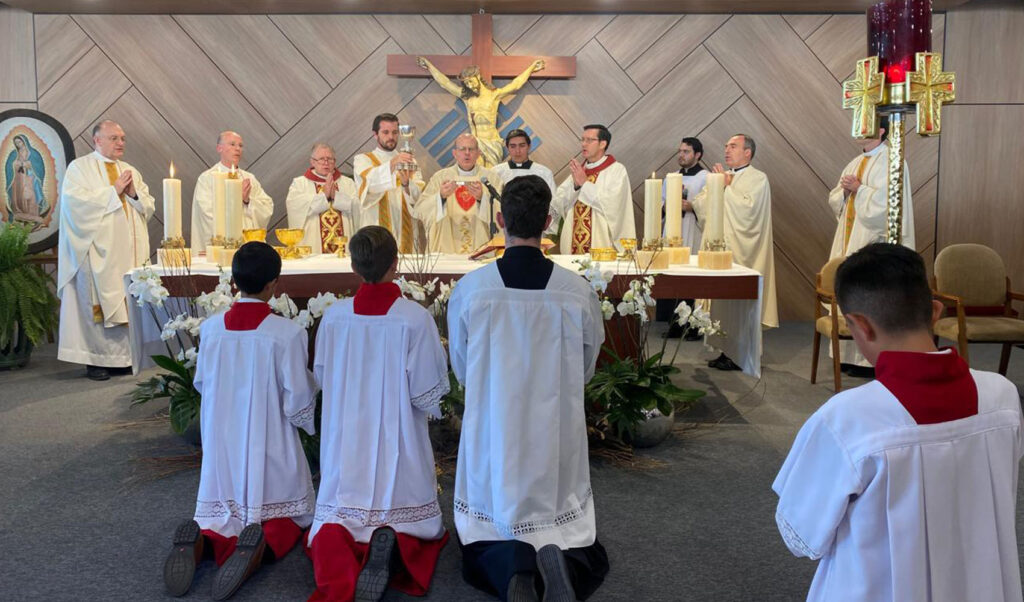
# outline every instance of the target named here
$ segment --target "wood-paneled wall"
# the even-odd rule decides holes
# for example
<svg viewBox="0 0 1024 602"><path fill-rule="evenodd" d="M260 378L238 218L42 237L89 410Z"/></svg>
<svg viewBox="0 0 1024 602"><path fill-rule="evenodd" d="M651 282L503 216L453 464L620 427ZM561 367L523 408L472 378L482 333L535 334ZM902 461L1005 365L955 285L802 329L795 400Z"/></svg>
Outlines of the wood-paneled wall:
<svg viewBox="0 0 1024 602"><path fill-rule="evenodd" d="M130 138L126 159L138 167L156 191L171 159L181 174L187 206L196 176L215 160L216 133L233 128L245 136L245 167L255 173L275 200L275 223L284 219L287 184L304 170L309 145L322 138L334 145L342 161L371 146L370 121L380 111L392 111L424 132L456 107L452 98L429 80L391 78L384 72L387 53L468 53L469 15L33 15L0 6L0 109L26 106L49 113L69 127L80 153L92 146L87 131L102 118L119 120ZM771 177L780 303L784 319L808 319L814 273L826 259L836 223L826 204L827 193L858 148L848 134L850 115L839 108L840 84L865 49L864 18L858 15L607 15L495 15L495 53L578 56L578 77L572 80L530 82L508 106L543 141L534 156L565 178L569 159L578 152L581 125L594 122L608 123L613 133L612 153L629 168L640 219L643 175L674 169L679 138L697 135L705 143L707 164L722 161L724 143L733 133L746 132L759 142L755 164ZM940 139L910 136L909 158L920 251L930 260L943 245L970 240L991 245L1002 253L1016 282L1024 287L1024 197L1024 146L1004 133L1024 129L1024 81L1019 76L1024 10L1018 3L976 2L934 17L934 47L945 52L945 66L958 72L960 101L945 112L945 132ZM439 166L421 146L417 156L428 174ZM150 229L155 241L161 232L159 209Z"/></svg>

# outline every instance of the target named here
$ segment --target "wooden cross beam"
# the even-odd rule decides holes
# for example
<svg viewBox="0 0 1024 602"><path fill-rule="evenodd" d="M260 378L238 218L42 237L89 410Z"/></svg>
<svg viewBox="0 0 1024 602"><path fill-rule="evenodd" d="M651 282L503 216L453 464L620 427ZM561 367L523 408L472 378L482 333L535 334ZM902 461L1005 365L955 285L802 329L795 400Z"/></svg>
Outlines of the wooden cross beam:
<svg viewBox="0 0 1024 602"><path fill-rule="evenodd" d="M471 65L478 65L483 79L489 83L494 78L514 78L525 70L537 59L543 59L546 63L544 69L533 74L530 79L564 79L576 77L576 58L572 56L538 56L534 57L493 55L493 28L492 15L487 13L472 14L472 51L470 55L422 55L435 65L438 70L451 77L458 76L462 69ZM387 75L407 77L431 77L430 73L417 64L417 55L387 55Z"/></svg>

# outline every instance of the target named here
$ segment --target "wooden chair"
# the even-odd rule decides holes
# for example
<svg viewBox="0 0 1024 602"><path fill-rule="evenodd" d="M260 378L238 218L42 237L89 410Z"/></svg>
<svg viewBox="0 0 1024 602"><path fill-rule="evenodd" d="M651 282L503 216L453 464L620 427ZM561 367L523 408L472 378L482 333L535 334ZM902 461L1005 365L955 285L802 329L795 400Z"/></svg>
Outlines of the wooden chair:
<svg viewBox="0 0 1024 602"><path fill-rule="evenodd" d="M1024 301L1024 294L1012 291L1003 261L993 249L980 244L956 244L943 249L935 258L933 288L936 299L955 309L955 316L940 318L934 325L934 337L956 341L960 355L969 363L968 343L988 343L1003 344L998 373L1006 375L1012 345L1024 343L1024 323L1012 308L1013 300Z"/></svg>
<svg viewBox="0 0 1024 602"><path fill-rule="evenodd" d="M815 333L814 333L810 381L813 385L816 381L821 339L822 336L828 337L831 343L835 392L841 391L841 378L839 344L839 340L853 340L844 318L840 315L834 290L835 274L845 257L837 257L826 263L816 277L815 304ZM829 314L824 313L823 304L829 306Z"/></svg>

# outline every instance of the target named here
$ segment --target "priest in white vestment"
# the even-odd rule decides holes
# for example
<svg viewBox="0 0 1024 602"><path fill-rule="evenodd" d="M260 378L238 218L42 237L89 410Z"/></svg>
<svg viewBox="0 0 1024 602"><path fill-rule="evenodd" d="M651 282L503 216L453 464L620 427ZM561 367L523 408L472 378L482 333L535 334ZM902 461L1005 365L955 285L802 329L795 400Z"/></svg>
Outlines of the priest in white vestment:
<svg viewBox="0 0 1024 602"><path fill-rule="evenodd" d="M188 588L195 561L188 561L195 546L212 545L214 560L220 568L214 578L213 599L229 597L262 561L282 558L294 547L313 520L315 497L309 466L301 445L298 428L314 435L315 383L307 365L308 334L304 328L291 320L272 314L267 302L273 295L281 269L281 259L274 249L262 241L243 244L233 256L232 277L242 296L227 312L208 317L200 327L201 345L196 362L194 385L202 397L200 420L203 454L194 520L180 526L167 564L179 570L164 573L169 592Z"/></svg>
<svg viewBox="0 0 1024 602"><path fill-rule="evenodd" d="M324 314L317 333L314 374L323 389L321 454L321 477L316 516L308 537L317 589L311 600L377 600L389 584L408 595L426 595L439 554L448 539L437 498L434 458L427 426L428 415L440 419L439 402L449 390L447 359L433 318L421 304L402 298L400 288L393 282L398 261L397 242L383 226L367 226L358 231L349 242L353 269L364 280L353 298L336 302ZM391 573L388 560L400 557L400 569Z"/></svg>
<svg viewBox="0 0 1024 602"><path fill-rule="evenodd" d="M887 236L888 196L887 192L889 151L887 141L888 118L882 117L879 129L879 134L876 138L865 140L862 154L851 161L844 169L835 188L830 191L828 202L838 221L829 258L844 257L873 242L884 242ZM907 164L904 162L904 198L902 216L902 233L901 244L915 250L915 233L913 213L912 188ZM841 361L845 371L855 375L870 376L870 364L860 353L853 341L841 340L839 344ZM858 366L867 370L856 370L852 366Z"/></svg>
<svg viewBox="0 0 1024 602"><path fill-rule="evenodd" d="M336 154L332 147L324 143L316 143L311 150L310 167L303 175L293 179L286 198L288 227L305 231L300 245L311 247L314 254L337 252L342 246L342 240L354 234L353 209L358 204L355 185L352 179L345 176L336 168Z"/></svg>
<svg viewBox="0 0 1024 602"><path fill-rule="evenodd" d="M398 242L400 253L413 253L421 249L418 224L413 214L413 209L424 187L423 177L419 170L399 169L410 164L415 159L411 154L397 151L399 132L399 119L395 114L383 113L373 118L372 133L377 145L373 150L353 156L352 161L358 204L355 220L359 227L371 225L380 225L390 230Z"/></svg>
<svg viewBox="0 0 1024 602"><path fill-rule="evenodd" d="M274 209L272 198L265 191L254 175L237 167L242 159L244 145L242 137L235 132L225 131L218 136L217 149L220 159L218 163L199 175L194 190L191 223L191 244L193 248L205 249L214 235L215 183L215 173L225 174L235 170L237 177L242 179L243 229L267 229Z"/></svg>
<svg viewBox="0 0 1024 602"><path fill-rule="evenodd" d="M58 351L58 360L87 365L87 377L96 380L109 379L110 369L123 374L130 372L131 356L126 299L123 277L126 272L147 262L150 256L148 221L155 211L155 202L138 170L122 160L126 142L125 133L117 123L104 120L93 128L94 152L74 160L68 165L61 188L58 257L57 295L61 299Z"/></svg>
<svg viewBox="0 0 1024 602"><path fill-rule="evenodd" d="M607 152L611 139L610 131L604 125L586 125L581 140L583 164L572 158L569 164L571 175L558 186L552 201L552 213L563 218L559 247L562 254L588 254L591 248L616 248L622 251L621 238L635 239L636 235L631 188L626 168Z"/></svg>
<svg viewBox="0 0 1024 602"><path fill-rule="evenodd" d="M469 583L504 600L536 600L535 574L543 578L545 600L585 599L597 589L608 570L607 554L597 539L584 410L584 384L592 377L605 330L599 300L583 278L544 257L539 247L541 233L548 225L549 188L538 176L514 178L505 189L499 222L505 233L507 247L502 258L463 277L452 292L448 309L449 340L452 368L459 381L465 385L465 406L454 490L455 524L463 551L463 574Z"/></svg>
<svg viewBox="0 0 1024 602"><path fill-rule="evenodd" d="M761 322L763 328L774 328L779 326L776 296L770 186L766 174L750 165L756 151L756 142L749 135L737 134L728 140L725 149L725 162L729 169L725 171L720 163L713 167L714 173L725 173L723 235L728 249L732 251L735 263L758 271L762 275ZM692 208L703 227L704 244L709 243L706 223L710 211L706 187L692 202L684 201L684 209ZM715 304L713 300L711 312L713 317L722 319L722 330L726 333L735 333L741 330L732 323L732 313L715 315ZM739 366L723 353L708 366L724 370L740 370ZM717 346L715 337L709 337L711 344Z"/></svg>
<svg viewBox="0 0 1024 602"><path fill-rule="evenodd" d="M480 153L476 138L469 134L462 134L456 138L453 153L456 163L433 174L420 197L415 209L416 214L426 227L429 251L456 254L470 254L486 244L492 238L492 228L496 231L495 217L500 208L500 203L494 199L482 180L486 179L500 193L501 183L489 168L482 167L477 163Z"/></svg>
<svg viewBox="0 0 1024 602"><path fill-rule="evenodd" d="M840 268L836 279L840 305L860 350L876 367L878 380L834 396L804 423L772 487L779 496L776 519L784 541L794 554L819 561L807 600L820 601L1020 601L1022 597L1016 523L1018 474L1024 439L1018 388L999 374L971 370L951 347L938 352L931 336L931 325L944 308L932 299L921 257L906 247L877 242L850 256Z"/></svg>

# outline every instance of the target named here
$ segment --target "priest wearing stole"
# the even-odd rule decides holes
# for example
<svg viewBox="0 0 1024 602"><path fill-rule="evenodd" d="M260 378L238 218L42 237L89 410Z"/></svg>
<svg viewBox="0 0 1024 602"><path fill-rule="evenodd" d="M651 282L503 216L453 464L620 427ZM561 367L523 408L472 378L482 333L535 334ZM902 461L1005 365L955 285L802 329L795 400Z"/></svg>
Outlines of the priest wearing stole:
<svg viewBox="0 0 1024 602"><path fill-rule="evenodd" d="M889 148L886 140L888 132L888 116L880 118L878 137L864 141L863 153L851 161L843 171L835 188L831 190L828 202L838 222L829 259L847 256L869 244L886 241L888 206L888 176ZM843 371L857 377L873 377L873 370L853 341L841 340L839 345ZM903 207L902 244L915 250L915 234L911 188L908 166L904 163L904 185L905 195Z"/></svg>
<svg viewBox="0 0 1024 602"><path fill-rule="evenodd" d="M273 213L273 202L253 174L238 168L243 155L244 145L242 137L234 131L224 131L218 137L216 150L220 158L218 163L199 175L195 186L192 207L191 230L192 247L201 249L210 243L210 239L214 236L215 173L229 173L234 169L238 178L242 178L243 229L266 229Z"/></svg>
<svg viewBox="0 0 1024 602"><path fill-rule="evenodd" d="M352 160L358 205L353 211L356 223L361 227L377 224L388 229L398 241L399 253L413 253L422 246L417 241L417 225L412 212L424 186L422 175L419 170L412 172L398 168L413 161L412 154L395 151L398 143L399 119L395 114L383 113L374 118L372 125L373 136L378 146L371 151L355 155Z"/></svg>
<svg viewBox="0 0 1024 602"><path fill-rule="evenodd" d="M725 178L723 229L724 240L736 263L758 271L763 276L761 323L763 328L774 328L779 326L776 298L770 187L766 174L750 165L756 151L756 143L749 135L737 134L728 140L725 149L725 161L730 170L724 170L721 164L714 164L713 173L723 173ZM693 209L700 224L706 224L710 210L706 188L691 201L683 201L684 210ZM723 353L708 366L724 370L740 370L739 366ZM738 329L726 323L730 316L723 315L722 329L726 332L738 332ZM705 244L716 242L709 240L709 233L704 225L703 239Z"/></svg>
<svg viewBox="0 0 1024 602"><path fill-rule="evenodd" d="M572 159L569 164L571 174L558 188L552 201L552 212L562 217L563 223L559 247L562 254L586 254L593 248L621 248L620 238L636 238L631 188L626 168L611 155L606 154L612 136L604 125L586 125L581 140L584 164Z"/></svg>
<svg viewBox="0 0 1024 602"><path fill-rule="evenodd" d="M102 121L92 129L95 151L68 164L61 188L59 233L57 293L61 301L58 360L87 365L87 377L96 380L107 380L112 369L119 373L130 373L131 357L126 300L123 277L126 272L148 261L150 254L147 222L155 210L155 202L138 170L122 160L126 143L125 132L114 121Z"/></svg>
<svg viewBox="0 0 1024 602"><path fill-rule="evenodd" d="M353 180L343 175L336 168L336 157L334 149L325 143L315 143L311 150L310 167L303 175L295 178L290 185L286 201L289 228L304 229L301 245L311 246L314 253L336 253L342 246L340 237L347 237L354 233L352 210L356 203L356 189Z"/></svg>
<svg viewBox="0 0 1024 602"><path fill-rule="evenodd" d="M584 385L594 374L597 357L604 338L604 321L597 296L584 279L544 257L540 249L541 232L549 225L550 190L540 177L528 176L513 179L505 189L503 209L496 219L504 231L507 247L502 258L463 277L452 292L448 309L449 340L452 370L465 388L465 407L454 489L454 520L462 549L464 578L472 585L504 600L524 601L539 600L534 577L540 572L544 600L568 601L588 598L600 585L609 569L607 554L597 539L594 503L590 482L587 434L584 411Z"/></svg>
<svg viewBox="0 0 1024 602"><path fill-rule="evenodd" d="M434 458L428 431L427 417L440 418L439 401L449 390L447 361L433 316L420 304L404 298L394 280L398 262L397 243L389 231L380 226L364 226L350 240L351 265L363 281L353 298L334 303L324 314L317 334L314 375L323 388L321 458L322 479L317 500L317 512L308 539L317 590L310 600L379 600L389 585L407 594L421 596L427 593L440 552L448 540L438 502Z"/></svg>
<svg viewBox="0 0 1024 602"><path fill-rule="evenodd" d="M500 189L501 183L489 168L482 167L477 163L480 153L476 138L467 133L456 137L453 153L457 165L442 169L432 175L416 206L416 214L428 230L429 251L468 255L491 240L492 217L500 210L500 206L481 181L486 178L492 186Z"/></svg>

